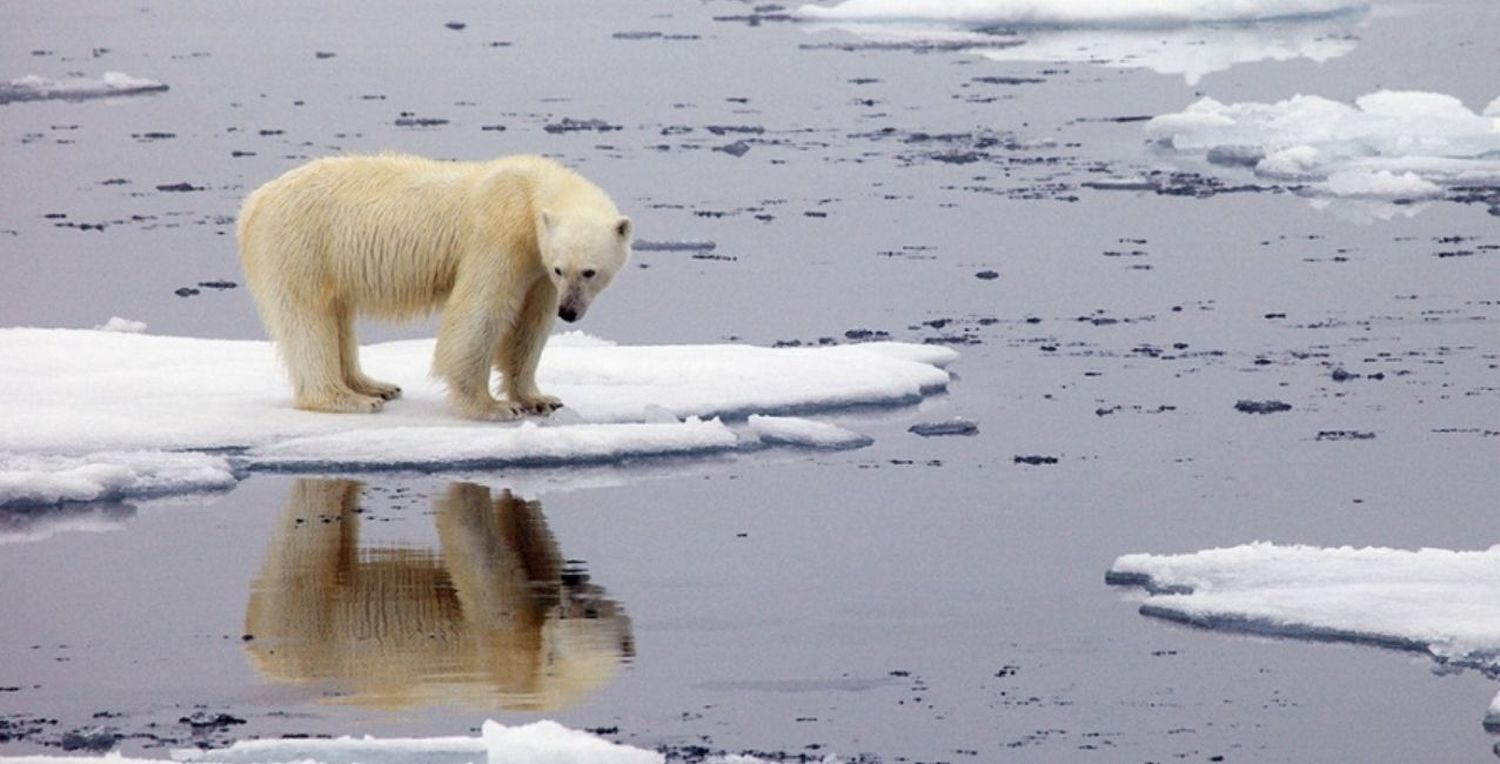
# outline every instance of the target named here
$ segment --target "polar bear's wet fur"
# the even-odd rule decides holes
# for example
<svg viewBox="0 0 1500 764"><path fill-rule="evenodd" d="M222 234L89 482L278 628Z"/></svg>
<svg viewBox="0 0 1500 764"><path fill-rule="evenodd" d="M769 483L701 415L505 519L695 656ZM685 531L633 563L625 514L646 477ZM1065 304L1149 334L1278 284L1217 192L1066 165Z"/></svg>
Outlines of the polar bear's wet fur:
<svg viewBox="0 0 1500 764"><path fill-rule="evenodd" d="M464 417L504 421L556 409L562 402L538 390L535 372L554 317L576 322L629 259L632 225L600 188L556 162L537 156L514 156L486 162L443 162L401 155L331 157L305 164L262 186L247 198L238 221L239 248L249 287L291 378L296 408L332 412L375 412L402 392L396 385L371 379L360 371L354 321L360 315L406 320L443 310L432 373L446 383L451 401ZM501 372L504 400L497 400L488 388L491 368Z"/></svg>

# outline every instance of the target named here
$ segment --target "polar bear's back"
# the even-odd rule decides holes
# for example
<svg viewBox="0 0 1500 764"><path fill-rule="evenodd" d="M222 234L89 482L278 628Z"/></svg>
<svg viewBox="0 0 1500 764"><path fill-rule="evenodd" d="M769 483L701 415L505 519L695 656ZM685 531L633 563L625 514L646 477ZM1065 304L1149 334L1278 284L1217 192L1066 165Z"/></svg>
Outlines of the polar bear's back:
<svg viewBox="0 0 1500 764"><path fill-rule="evenodd" d="M246 199L238 224L241 254L249 280L258 293L265 292L300 301L333 299L364 312L397 316L419 315L433 308L451 289L459 260L476 247L473 237L496 235L482 230L485 217L518 218L515 214L501 215L499 208L518 205L527 208L518 217L529 220L529 192L518 188L506 189L497 199L486 185L498 167L528 168L531 163L502 160L487 163L443 162L401 155L329 157L300 166L263 185ZM485 242L483 246L494 250L524 246L526 242ZM530 231L509 231L504 234L512 238ZM508 173L514 179L525 174Z"/></svg>

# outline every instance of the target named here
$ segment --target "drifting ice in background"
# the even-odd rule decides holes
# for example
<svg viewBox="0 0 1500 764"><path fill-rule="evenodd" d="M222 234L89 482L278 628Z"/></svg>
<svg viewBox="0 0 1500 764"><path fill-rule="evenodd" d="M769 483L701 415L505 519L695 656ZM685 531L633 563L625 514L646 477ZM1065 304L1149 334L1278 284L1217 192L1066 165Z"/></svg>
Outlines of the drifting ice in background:
<svg viewBox="0 0 1500 764"><path fill-rule="evenodd" d="M32 74L0 84L0 105L18 101L57 100L85 100L126 96L166 91L168 86L158 81L135 77L119 72L107 72L99 79L75 76L60 80L47 78Z"/></svg>
<svg viewBox="0 0 1500 764"><path fill-rule="evenodd" d="M1303 639L1355 642L1426 653L1443 666L1476 669L1490 676L1500 677L1500 544L1481 551L1456 551L1430 548L1414 551L1379 548L1324 548L1253 543L1248 545L1177 555L1128 554L1117 559L1106 575L1108 584L1143 586L1151 593L1140 607L1143 614L1210 628ZM1486 726L1500 726L1500 699L1498 695L1486 719Z"/></svg>
<svg viewBox="0 0 1500 764"><path fill-rule="evenodd" d="M1367 16L1368 4L1346 0L1273 0L1265 2L1227 2L1212 0L1109 2L1078 2L1070 0L978 0L971 2L852 0L833 6L804 5L797 12L811 31L835 29L883 44L929 44L969 50L990 60L1093 64L1116 68L1144 68L1164 74L1181 75L1189 85L1196 85L1205 75L1245 63L1306 59L1320 63L1348 54L1358 45L1354 35Z"/></svg>
<svg viewBox="0 0 1500 764"><path fill-rule="evenodd" d="M1500 184L1500 97L1476 114L1455 97L1436 93L1381 91L1359 97L1352 105L1316 96L1300 95L1275 103L1252 102L1225 104L1206 97L1181 112L1157 116L1145 125L1146 134L1165 150L1203 159L1225 168L1246 168L1261 178L1307 185L1312 192L1340 196L1398 197L1410 198L1442 195L1445 186Z"/></svg>

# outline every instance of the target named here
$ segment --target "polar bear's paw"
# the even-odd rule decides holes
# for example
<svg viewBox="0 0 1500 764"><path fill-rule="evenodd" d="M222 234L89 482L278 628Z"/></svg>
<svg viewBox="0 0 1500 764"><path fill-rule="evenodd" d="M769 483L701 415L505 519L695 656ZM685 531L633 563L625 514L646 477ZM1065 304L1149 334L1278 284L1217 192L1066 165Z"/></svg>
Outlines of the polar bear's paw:
<svg viewBox="0 0 1500 764"><path fill-rule="evenodd" d="M359 394L379 398L385 401L393 400L400 397L403 389L396 385L375 380L361 375L353 381L352 388Z"/></svg>
<svg viewBox="0 0 1500 764"><path fill-rule="evenodd" d="M525 396L514 401L514 403L523 407L526 412L545 416L564 405L558 397L538 393L533 395Z"/></svg>
<svg viewBox="0 0 1500 764"><path fill-rule="evenodd" d="M379 397L357 393L352 391L336 391L313 395L308 395L297 398L294 405L299 409L332 413L376 413L383 409L386 400Z"/></svg>

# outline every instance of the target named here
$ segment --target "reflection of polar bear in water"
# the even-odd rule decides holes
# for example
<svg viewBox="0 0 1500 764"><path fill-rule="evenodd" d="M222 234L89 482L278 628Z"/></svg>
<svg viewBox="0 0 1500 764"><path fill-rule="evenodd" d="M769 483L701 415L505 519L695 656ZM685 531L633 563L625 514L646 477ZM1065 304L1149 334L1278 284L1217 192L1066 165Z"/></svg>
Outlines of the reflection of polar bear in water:
<svg viewBox="0 0 1500 764"><path fill-rule="evenodd" d="M411 548L358 548L360 483L344 480L298 479L251 593L246 614L247 648L258 671L275 681L328 682L346 695L342 701L390 708L455 697L518 710L545 710L570 706L612 677L633 652L630 620L584 573L565 565L538 505L502 493L497 500L482 486L455 482L435 506L442 554Z"/></svg>
<svg viewBox="0 0 1500 764"><path fill-rule="evenodd" d="M488 162L440 162L402 155L328 157L294 169L260 187L247 198L238 221L239 247L247 282L292 379L295 406L313 411L373 412L401 393L400 387L368 378L359 366L353 319L360 315L404 319L443 309L432 372L444 381L456 409L472 419L508 420L530 413L546 414L563 404L537 389L535 373L554 315L570 322L577 320L629 259L632 225L603 190L556 162L537 156L506 157ZM500 371L506 400L498 402L489 391L491 368Z"/></svg>

